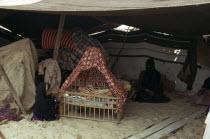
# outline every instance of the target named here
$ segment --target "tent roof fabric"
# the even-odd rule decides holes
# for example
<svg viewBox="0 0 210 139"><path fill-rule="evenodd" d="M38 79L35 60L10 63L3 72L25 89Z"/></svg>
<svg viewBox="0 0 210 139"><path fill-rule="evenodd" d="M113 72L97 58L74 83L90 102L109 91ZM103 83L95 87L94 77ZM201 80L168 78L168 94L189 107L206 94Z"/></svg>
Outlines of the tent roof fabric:
<svg viewBox="0 0 210 139"><path fill-rule="evenodd" d="M138 31L128 32L125 40L125 32L113 30L109 30L111 31L107 31L93 35L91 36L97 39L102 43L111 42L119 42L132 43L147 42L153 44L159 45L165 47L170 47L178 49L188 49L190 46L191 40L187 39L178 38L174 36L159 34L154 32L146 33L148 32Z"/></svg>
<svg viewBox="0 0 210 139"><path fill-rule="evenodd" d="M106 15L108 13L106 13L107 11L110 16L112 12L117 11L130 11L131 14L133 10L134 11L135 11L147 9L162 8L177 7L190 6L197 5L210 4L210 0L190 0L190 3L189 0L140 0L142 1L136 0L108 0L104 1L100 0L93 0L89 1L85 0L76 0L78 1L72 0L43 0L41 1L36 3L24 5L16 6L1 6L0 8L4 9L23 10L49 12L66 12L70 14L77 14L82 15L93 14L97 14L97 12L99 12L98 14L102 15ZM120 15L123 12L119 12Z"/></svg>
<svg viewBox="0 0 210 139"><path fill-rule="evenodd" d="M209 26L210 22L210 0L191 0L190 2L187 0L140 0L131 0L127 1L123 0L108 0L104 1L98 0L90 0L92 1L81 0L77 1L73 0L43 0L40 2L28 5L16 6L0 6L0 24L10 29L15 33L20 34L25 37L29 37L34 41L36 45L40 46L40 37L44 29L47 28L58 29L59 14L67 14L65 22L65 29L71 29L75 27L79 27L88 32L88 31L95 30L91 33L97 32L98 27L102 27L99 31L107 30L107 26L111 25L122 24L139 28L147 32L157 31L175 35L179 37L193 39L198 36L208 34L210 34L210 30ZM108 27L109 29L113 27Z"/></svg>

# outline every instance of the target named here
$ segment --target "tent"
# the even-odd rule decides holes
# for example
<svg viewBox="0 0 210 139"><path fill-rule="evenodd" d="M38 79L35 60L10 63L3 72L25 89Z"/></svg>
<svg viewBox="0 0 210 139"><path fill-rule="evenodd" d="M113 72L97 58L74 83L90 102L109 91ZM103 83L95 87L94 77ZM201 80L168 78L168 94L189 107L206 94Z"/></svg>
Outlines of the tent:
<svg viewBox="0 0 210 139"><path fill-rule="evenodd" d="M208 27L210 23L209 17L210 3L208 0L199 1L195 0L190 1L182 0L176 1L172 0L158 1L153 0L140 2L136 0L129 1L110 0L105 2L97 0L86 2L85 0L79 1L65 1L55 0L51 1L43 0L32 4L22 5L1 6L1 18L0 24L12 29L15 32L31 38L40 46L40 37L43 29L50 25L53 28L57 28L59 18L58 14L66 15L66 25L63 27L68 29L72 27L79 26L83 28L86 32L94 30L95 31L100 31L104 29L104 27L111 29L116 25L123 24L136 27L146 32L150 33L156 31L171 34L176 38L177 37L185 38L191 41L193 40L197 40L200 35L210 33L210 29ZM36 26L29 24L32 22L36 22ZM195 69L192 75L195 75L196 71ZM195 58L193 62L196 63ZM40 13L44 13L41 16ZM194 67L197 67L194 63Z"/></svg>
<svg viewBox="0 0 210 139"><path fill-rule="evenodd" d="M114 13L120 15L124 14L129 14L128 11L132 12L132 14L135 13L141 12L142 10L156 8L160 8L179 7L188 6L209 4L210 2L207 0L191 0L190 3L186 0L177 0L179 1L171 0L159 1L151 0L147 1L145 0L141 1L137 0L128 1L124 0L109 0L105 1L95 0L90 1L82 0L78 1L72 0L67 0L63 1L59 0L41 0L41 1L30 3L19 5L9 4L11 5L1 4L1 8L7 9L24 10L34 11L51 12L60 12L81 15L86 15L90 14L95 15L110 15Z"/></svg>

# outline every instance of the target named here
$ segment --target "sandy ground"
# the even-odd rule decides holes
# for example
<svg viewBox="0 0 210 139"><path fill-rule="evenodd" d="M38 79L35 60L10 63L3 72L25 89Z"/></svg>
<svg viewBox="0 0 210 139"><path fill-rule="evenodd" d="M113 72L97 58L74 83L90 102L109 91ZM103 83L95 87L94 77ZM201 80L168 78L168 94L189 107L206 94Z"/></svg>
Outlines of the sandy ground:
<svg viewBox="0 0 210 139"><path fill-rule="evenodd" d="M202 106L197 106L186 103L185 102L187 98L179 94L172 94L172 93L168 95L173 99L170 103L161 104L143 103L136 103L134 102L126 104L124 117L120 124L113 123L109 122L99 122L87 120L74 119L70 118L62 118L58 121L48 122L43 122L39 121L33 122L29 120L32 115L26 115L24 119L18 122L11 121L6 124L0 126L0 129L3 133L7 139L122 139L139 132L154 123L158 121L176 114L182 111L190 109L196 109ZM182 129L173 134L168 135L167 139L201 139L200 130L205 118L204 116L192 121L189 121L187 125Z"/></svg>

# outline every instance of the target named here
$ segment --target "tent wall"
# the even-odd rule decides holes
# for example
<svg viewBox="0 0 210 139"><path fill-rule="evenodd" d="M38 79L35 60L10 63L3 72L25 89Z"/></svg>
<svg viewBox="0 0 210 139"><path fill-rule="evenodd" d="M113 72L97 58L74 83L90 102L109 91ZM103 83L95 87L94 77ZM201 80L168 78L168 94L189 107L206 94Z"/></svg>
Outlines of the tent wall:
<svg viewBox="0 0 210 139"><path fill-rule="evenodd" d="M132 43L125 44L125 48L122 50L121 55L125 55L129 56L136 55L142 55L144 56L142 57L119 57L119 58L115 65L113 70L115 74L119 75L122 78L129 80L134 80L138 79L140 71L145 70L145 63L148 58L149 57L143 57L146 56L150 56L159 59L163 60L163 61L155 60L157 70L161 72L161 74L165 75L167 79L173 81L175 84L175 91L179 91L183 92L186 91L186 84L180 81L177 77L178 72L182 69L182 64L178 64L180 63L184 63L187 54L187 50L185 49L176 49L163 47L143 42L141 43L136 43L130 44ZM198 73L193 87L193 92L197 92L199 90L203 83L204 79L210 76L210 70L206 69L198 69ZM105 43L102 45L106 48L110 55L116 55L118 54L123 45L124 44L120 43L108 42L110 43ZM174 62L178 62L178 63L174 63L162 62L165 60L166 61ZM115 56L111 58L113 59L117 57Z"/></svg>
<svg viewBox="0 0 210 139"><path fill-rule="evenodd" d="M0 37L0 47L4 46L11 43L12 42L7 39Z"/></svg>

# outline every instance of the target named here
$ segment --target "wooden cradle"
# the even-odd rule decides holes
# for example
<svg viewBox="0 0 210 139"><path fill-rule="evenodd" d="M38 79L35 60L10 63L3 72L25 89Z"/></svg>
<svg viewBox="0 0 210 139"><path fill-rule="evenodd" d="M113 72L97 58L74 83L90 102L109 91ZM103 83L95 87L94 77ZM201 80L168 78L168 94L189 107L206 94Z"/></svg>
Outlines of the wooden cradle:
<svg viewBox="0 0 210 139"><path fill-rule="evenodd" d="M64 83L61 88L67 90L60 93L61 94L60 115L66 117L72 117L76 118L96 120L105 121L110 120L112 121L121 119L123 106L126 99L127 94L125 89L122 83L120 83L107 67L105 57L104 59L103 53L99 48L90 46L86 50L81 59L76 67ZM110 90L113 96L111 97L107 96L91 95L82 93L75 93L71 91L85 85L92 85L94 89L103 89L105 88Z"/></svg>
<svg viewBox="0 0 210 139"><path fill-rule="evenodd" d="M61 97L60 112L60 116L65 117L94 120L101 121L115 121L119 122L120 121L122 116L122 112L118 111L116 104L117 104L119 100L118 97L113 96L113 97L97 95L93 95L82 93L68 91L62 90L58 90L64 95ZM76 88L81 85L81 80L77 80L69 87L71 88L67 90L71 90Z"/></svg>

